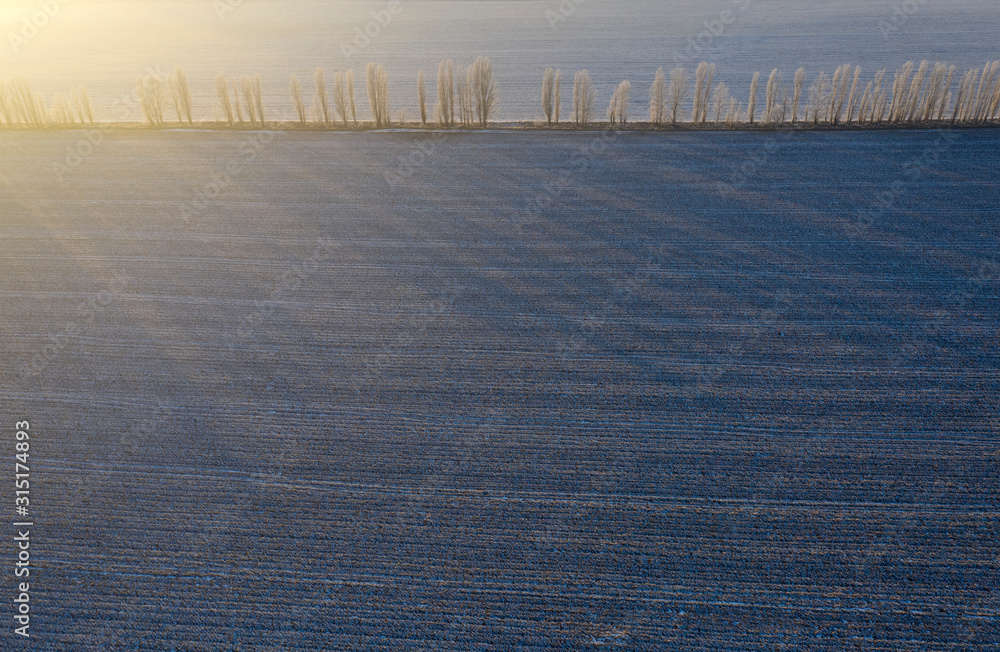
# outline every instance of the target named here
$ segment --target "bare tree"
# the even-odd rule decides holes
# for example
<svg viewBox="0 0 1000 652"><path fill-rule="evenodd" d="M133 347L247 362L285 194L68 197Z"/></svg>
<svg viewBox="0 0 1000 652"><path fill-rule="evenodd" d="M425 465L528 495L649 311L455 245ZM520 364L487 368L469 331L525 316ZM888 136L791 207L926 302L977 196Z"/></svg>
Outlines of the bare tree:
<svg viewBox="0 0 1000 652"><path fill-rule="evenodd" d="M715 64L709 64L702 61L696 70L695 98L693 102L692 121L698 123L704 123L707 121L713 80L715 71Z"/></svg>
<svg viewBox="0 0 1000 652"><path fill-rule="evenodd" d="M707 122L710 105L711 92L716 66L713 62L709 66L705 85L703 90L701 123Z"/></svg>
<svg viewBox="0 0 1000 652"><path fill-rule="evenodd" d="M705 85L705 80L708 64L702 61L698 66L695 73L695 84L693 101L692 106L692 122L696 123L700 122L701 112L701 104L703 93L703 89Z"/></svg>
<svg viewBox="0 0 1000 652"><path fill-rule="evenodd" d="M554 95L553 99L554 117L554 122L558 124L560 120L561 108L561 70L557 69L556 72L554 82Z"/></svg>
<svg viewBox="0 0 1000 652"><path fill-rule="evenodd" d="M574 112L574 119L577 124L585 124L589 123L594 109L594 104L596 97L596 93L587 70L583 70L575 74L574 85L574 96L573 100Z"/></svg>
<svg viewBox="0 0 1000 652"><path fill-rule="evenodd" d="M255 74L252 79L253 97L256 111L255 111L261 127L265 126L265 118L262 97L262 80L259 74Z"/></svg>
<svg viewBox="0 0 1000 652"><path fill-rule="evenodd" d="M714 122L719 124L722 119L724 112L731 106L732 102L729 90L725 83L719 83L715 88L713 95L714 115Z"/></svg>
<svg viewBox="0 0 1000 652"><path fill-rule="evenodd" d="M851 123L858 109L858 104L860 100L860 97L858 93L861 70L861 67L855 67L853 80L847 102L847 110L846 123Z"/></svg>
<svg viewBox="0 0 1000 652"><path fill-rule="evenodd" d="M437 99L435 103L434 112L435 122L440 126L447 126L448 123L446 114L447 108L444 98L444 81L445 77L444 62L440 61L438 66L437 89Z"/></svg>
<svg viewBox="0 0 1000 652"><path fill-rule="evenodd" d="M939 110L937 118L940 121L944 121L945 117L946 110L950 107L952 100L953 96L952 92L949 91L946 98L944 103Z"/></svg>
<svg viewBox="0 0 1000 652"><path fill-rule="evenodd" d="M981 71L977 68L974 73L973 82L970 87L968 95L969 99L966 112L965 121L970 122L975 122L977 115L979 104L988 75L990 66L988 61L986 65ZM974 80L978 79L978 91Z"/></svg>
<svg viewBox="0 0 1000 652"><path fill-rule="evenodd" d="M10 101L7 96L7 83L0 79L0 124L6 123L7 125L12 126L15 124L10 103Z"/></svg>
<svg viewBox="0 0 1000 652"><path fill-rule="evenodd" d="M833 107L830 112L831 117L834 124L839 124L850 97L850 89L852 69L852 65L842 65L838 83L834 86L835 96Z"/></svg>
<svg viewBox="0 0 1000 652"><path fill-rule="evenodd" d="M776 113L778 109L778 101L780 90L781 75L778 69L773 69L770 75L766 86L765 101L765 121L771 123L776 121Z"/></svg>
<svg viewBox="0 0 1000 652"><path fill-rule="evenodd" d="M233 82L232 88L233 98L233 103L236 113L236 118L239 124L243 125L245 121L244 118L244 111L242 102L240 98L240 92L236 82Z"/></svg>
<svg viewBox="0 0 1000 652"><path fill-rule="evenodd" d="M165 96L169 99L172 106L177 117L177 123L183 123L183 115L179 95L179 89L175 83L174 76L173 74L167 76Z"/></svg>
<svg viewBox="0 0 1000 652"><path fill-rule="evenodd" d="M457 75L457 81L455 89L457 100L457 122L464 126L470 126L472 121L471 70L459 67Z"/></svg>
<svg viewBox="0 0 1000 652"><path fill-rule="evenodd" d="M973 96L970 108L970 114L968 118L971 122L977 123L981 121L985 108L985 98L990 92L990 87L992 75L992 67L991 62L987 61L979 76L979 80L978 89Z"/></svg>
<svg viewBox="0 0 1000 652"><path fill-rule="evenodd" d="M917 118L923 121L928 121L933 119L937 112L939 102L943 100L946 95L945 79L948 72L948 66L942 63L936 62L927 83L927 89ZM947 84L950 85L950 77Z"/></svg>
<svg viewBox="0 0 1000 652"><path fill-rule="evenodd" d="M827 98L826 103L826 114L830 123L837 124L838 120L838 114L837 109L842 87L842 82L844 74L844 66L838 66L835 71L832 79L830 93Z"/></svg>
<svg viewBox="0 0 1000 652"><path fill-rule="evenodd" d="M462 90L462 112L463 116L462 121L464 125L471 126L475 123L475 111L474 90L473 73L472 66L462 69L462 80L464 84L461 86Z"/></svg>
<svg viewBox="0 0 1000 652"><path fill-rule="evenodd" d="M499 98L497 88L493 77L492 64L488 58L480 56L476 58L471 68L472 76L472 87L473 103L475 110L475 116L481 127L486 127L490 119L495 113L499 104Z"/></svg>
<svg viewBox="0 0 1000 652"><path fill-rule="evenodd" d="M19 97L20 93L17 87L21 82L28 87L28 91L30 96L30 86L27 81L21 77L15 77L13 81L3 85L4 90L5 102L7 106L8 119L11 124L29 124L25 117L23 104Z"/></svg>
<svg viewBox="0 0 1000 652"><path fill-rule="evenodd" d="M977 118L979 103L981 97L983 93L983 89L986 83L990 67L988 63L981 71L978 67L972 71L972 78L967 93L967 98L963 113L963 121L972 124L977 123Z"/></svg>
<svg viewBox="0 0 1000 652"><path fill-rule="evenodd" d="M342 71L336 71L334 75L333 97L335 110L346 128L350 116L350 110L348 106L344 74Z"/></svg>
<svg viewBox="0 0 1000 652"><path fill-rule="evenodd" d="M984 119L988 121L997 119L1000 115L1000 60L995 60L992 65L994 73L993 90L992 96L988 102Z"/></svg>
<svg viewBox="0 0 1000 652"><path fill-rule="evenodd" d="M246 120L250 123L251 127L255 126L256 121L255 110L255 103L253 100L253 92L252 77L245 75L241 77L238 97L237 102L242 98L242 115L246 115Z"/></svg>
<svg viewBox="0 0 1000 652"><path fill-rule="evenodd" d="M936 118L942 120L949 105L951 94L951 86L954 79L956 69L954 65L953 65L948 68L947 79L943 85ZM998 91L1000 91L1000 85L998 85ZM998 99L1000 99L1000 93L998 93Z"/></svg>
<svg viewBox="0 0 1000 652"><path fill-rule="evenodd" d="M861 96L860 103L858 109L857 119L859 123L864 123L868 121L871 112L872 94L872 82L868 82Z"/></svg>
<svg viewBox="0 0 1000 652"><path fill-rule="evenodd" d="M611 101L608 114L611 124L626 124L628 119L628 106L630 98L631 88L630 82L626 80L621 82L614 92Z"/></svg>
<svg viewBox="0 0 1000 652"><path fill-rule="evenodd" d="M164 122L164 114L166 95L163 82L160 78L153 75L147 75L137 80L137 87L140 104L146 121L153 126L161 126Z"/></svg>
<svg viewBox="0 0 1000 652"><path fill-rule="evenodd" d="M39 94L33 92L28 81L20 76L14 78L7 88L9 93L8 98L11 114L16 116L15 121L27 126L42 127L47 123L47 112L44 102Z"/></svg>
<svg viewBox="0 0 1000 652"><path fill-rule="evenodd" d="M418 103L420 116L422 125L427 125L426 92L424 74L423 70L419 70L418 73L417 81Z"/></svg>
<svg viewBox="0 0 1000 652"><path fill-rule="evenodd" d="M50 117L50 122L55 125L64 126L72 125L75 121L72 106L68 98L61 93L57 93L54 97Z"/></svg>
<svg viewBox="0 0 1000 652"><path fill-rule="evenodd" d="M970 89L975 82L977 71L969 70L965 74L959 83L954 102L952 120L953 123L964 119L965 115L965 110L968 100Z"/></svg>
<svg viewBox="0 0 1000 652"><path fill-rule="evenodd" d="M6 108L9 124L15 125L31 125L25 110L27 107L19 96L20 94L17 88L18 83L22 78L15 78L14 80L4 85L4 91ZM33 96L30 104L34 104ZM26 79L23 83L27 84Z"/></svg>
<svg viewBox="0 0 1000 652"><path fill-rule="evenodd" d="M5 123L10 126L15 125L11 111L10 103L7 97L7 90L6 83L2 80L0 80L0 125Z"/></svg>
<svg viewBox="0 0 1000 652"><path fill-rule="evenodd" d="M437 90L438 100L435 112L440 125L445 126L449 126L453 125L455 120L454 79L454 69L453 60L439 62Z"/></svg>
<svg viewBox="0 0 1000 652"><path fill-rule="evenodd" d="M292 75L290 83L290 91L295 109L301 124L306 124L307 120L307 113L303 101L301 84L295 75Z"/></svg>
<svg viewBox="0 0 1000 652"><path fill-rule="evenodd" d="M756 104L760 77L759 72L755 72L752 79L750 90L750 95L748 103L748 120L750 124L754 123Z"/></svg>
<svg viewBox="0 0 1000 652"><path fill-rule="evenodd" d="M172 75L168 76L168 84L173 105L179 122L186 120L188 124L192 124L192 104L190 87L185 72L181 67L177 67Z"/></svg>
<svg viewBox="0 0 1000 652"><path fill-rule="evenodd" d="M794 78L794 84L792 114L792 124L798 119L800 102L805 78L805 69L800 67L796 72Z"/></svg>
<svg viewBox="0 0 1000 652"><path fill-rule="evenodd" d="M928 60L922 60L910 85L910 88L907 94L907 103L903 111L902 121L907 122L912 122L918 111L920 105L924 97L924 86L929 65Z"/></svg>
<svg viewBox="0 0 1000 652"><path fill-rule="evenodd" d="M355 93L354 73L353 69L348 69L346 73L346 83L350 110L352 122L356 125L357 123L357 115Z"/></svg>
<svg viewBox="0 0 1000 652"><path fill-rule="evenodd" d="M780 124L784 124L788 119L791 108L792 100L790 91L785 88L782 93L780 102L776 104L775 109L777 116L776 121Z"/></svg>
<svg viewBox="0 0 1000 652"><path fill-rule="evenodd" d="M830 86L830 82L827 73L821 72L817 77L814 83L810 86L809 93L813 124L817 124L822 120L826 121L826 111L828 104L828 98Z"/></svg>
<svg viewBox="0 0 1000 652"><path fill-rule="evenodd" d="M876 74L873 80L873 85L871 105L871 117L869 121L873 123L882 122L885 118L887 107L887 89L882 85L886 74L886 69L880 69Z"/></svg>
<svg viewBox="0 0 1000 652"><path fill-rule="evenodd" d="M992 97L988 105L986 119L989 120L994 120L1000 117L1000 60L993 61L994 77L994 89Z"/></svg>
<svg viewBox="0 0 1000 652"><path fill-rule="evenodd" d="M244 111L248 121L253 128L258 123L257 104L255 96L254 80L252 76L244 75L240 80Z"/></svg>
<svg viewBox="0 0 1000 652"><path fill-rule="evenodd" d="M262 99L261 80L259 75L246 75L241 78L242 93L245 105L246 114L251 126L263 126L264 121L262 103Z"/></svg>
<svg viewBox="0 0 1000 652"><path fill-rule="evenodd" d="M543 77L542 90L542 104L543 112L546 118L547 125L551 125L553 117L554 85L554 71L551 67L546 69Z"/></svg>
<svg viewBox="0 0 1000 652"><path fill-rule="evenodd" d="M656 71L653 83L650 89L650 123L657 125L661 124L665 121L667 113L667 87L662 66Z"/></svg>
<svg viewBox="0 0 1000 652"><path fill-rule="evenodd" d="M742 104L737 102L736 98L731 98L729 101L729 105L726 114L726 125L730 127L735 127L738 123L739 117L742 112Z"/></svg>
<svg viewBox="0 0 1000 652"><path fill-rule="evenodd" d="M366 86L375 126L379 128L389 125L388 92L388 82L385 67L381 64L369 63L366 67Z"/></svg>
<svg viewBox="0 0 1000 652"><path fill-rule="evenodd" d="M83 85L71 92L71 98L80 122L94 124L93 107L86 89ZM187 114L190 123L190 110Z"/></svg>
<svg viewBox="0 0 1000 652"><path fill-rule="evenodd" d="M689 80L688 73L682 68L674 68L671 72L671 78L668 96L669 108L669 112L672 125L676 125L679 114L680 107L686 98Z"/></svg>
<svg viewBox="0 0 1000 652"><path fill-rule="evenodd" d="M223 74L219 73L216 82L217 93L223 116L230 126L234 126L235 118L233 107L229 95L229 85Z"/></svg>
<svg viewBox="0 0 1000 652"><path fill-rule="evenodd" d="M322 67L318 67L314 73L314 80L316 88L316 103L318 111L318 118L325 124L329 124L331 120L328 95L325 80L325 73Z"/></svg>
<svg viewBox="0 0 1000 652"><path fill-rule="evenodd" d="M448 103L448 113L451 124L455 124L457 118L456 113L455 84L455 73L453 61L449 60L446 63L446 72L447 76L446 85L446 95Z"/></svg>
<svg viewBox="0 0 1000 652"><path fill-rule="evenodd" d="M997 88L1000 84L1000 61L986 62L983 69L976 98L973 119L976 123L984 123L990 120L996 111L995 104L995 98L998 93Z"/></svg>
<svg viewBox="0 0 1000 652"><path fill-rule="evenodd" d="M914 63L911 60L896 72L893 84L893 95L889 110L889 121L894 123L899 121L903 116L908 104L909 97L908 93L910 85L910 75L913 73Z"/></svg>

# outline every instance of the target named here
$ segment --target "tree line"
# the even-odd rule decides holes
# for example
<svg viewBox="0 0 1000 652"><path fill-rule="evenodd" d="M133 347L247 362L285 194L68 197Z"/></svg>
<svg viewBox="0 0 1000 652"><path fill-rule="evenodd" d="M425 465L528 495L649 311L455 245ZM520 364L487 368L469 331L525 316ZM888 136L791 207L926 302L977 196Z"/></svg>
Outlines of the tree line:
<svg viewBox="0 0 1000 652"><path fill-rule="evenodd" d="M753 73L746 102L734 95L724 82L715 82L715 64L701 62L692 73L678 66L668 73L659 67L649 88L648 125L659 128L681 124L736 128L748 125L915 125L931 123L986 124L1000 121L1000 61L987 62L983 68L973 68L958 77L955 66L926 61L905 63L890 80L884 68L865 80L860 67L844 64L830 74L821 71L807 86L805 68L798 68L786 85L781 70L773 69L762 86L761 73ZM446 127L486 127L496 115L500 97L489 58L479 56L465 68L448 59L438 64L436 96L428 97L423 69L417 73L416 90L419 124ZM413 124L402 110L391 119L388 75L383 64L369 63L363 72L371 119L359 122L353 70L335 71L331 88L327 87L325 71L319 67L314 74L314 92L310 105L305 102L302 83L293 74L289 87L295 117L300 124L351 127L370 125L380 128L395 124ZM77 87L67 95L57 94L49 107L23 77L0 82L0 125L11 127L59 127L94 123L93 107L85 87ZM135 96L147 124L161 127L171 122L193 124L191 91L184 71L178 67L172 75L147 75L136 80ZM231 83L221 73L216 80L216 120L232 127L264 128L266 123L260 75L245 75ZM576 126L596 123L597 92L587 69L574 73L570 119ZM562 71L548 68L542 78L541 107L547 127L562 123ZM618 126L629 123L632 83L624 79L614 88L606 113L607 124Z"/></svg>

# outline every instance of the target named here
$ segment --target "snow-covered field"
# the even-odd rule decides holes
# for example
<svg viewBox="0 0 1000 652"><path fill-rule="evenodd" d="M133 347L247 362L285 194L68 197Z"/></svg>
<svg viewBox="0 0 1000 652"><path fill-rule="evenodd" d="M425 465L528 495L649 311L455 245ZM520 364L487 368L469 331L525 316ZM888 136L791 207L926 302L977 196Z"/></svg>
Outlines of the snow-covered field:
<svg viewBox="0 0 1000 652"><path fill-rule="evenodd" d="M595 646L696 650L993 649L997 632L998 448L998 233L1000 134L996 130L890 133L713 134L290 134L122 131L66 162L67 147L79 152L83 133L0 133L0 372L4 415L32 421L35 650L585 649Z"/></svg>

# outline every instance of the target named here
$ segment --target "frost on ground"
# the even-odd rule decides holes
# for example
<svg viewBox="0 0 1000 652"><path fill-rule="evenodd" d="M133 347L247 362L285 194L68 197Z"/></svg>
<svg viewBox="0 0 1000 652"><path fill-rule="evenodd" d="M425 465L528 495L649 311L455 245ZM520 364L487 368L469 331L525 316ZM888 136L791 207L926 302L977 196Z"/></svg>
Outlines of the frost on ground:
<svg viewBox="0 0 1000 652"><path fill-rule="evenodd" d="M52 169L74 143L72 134L0 134L2 400L6 416L32 422L33 494L41 575L32 589L39 649L565 649L606 647L748 650L805 645L815 650L940 648L983 649L995 640L998 536L998 143L997 131L962 132L750 134L447 134L277 134L265 143L242 134L113 133L62 179ZM415 150L421 159L387 182Z"/></svg>

